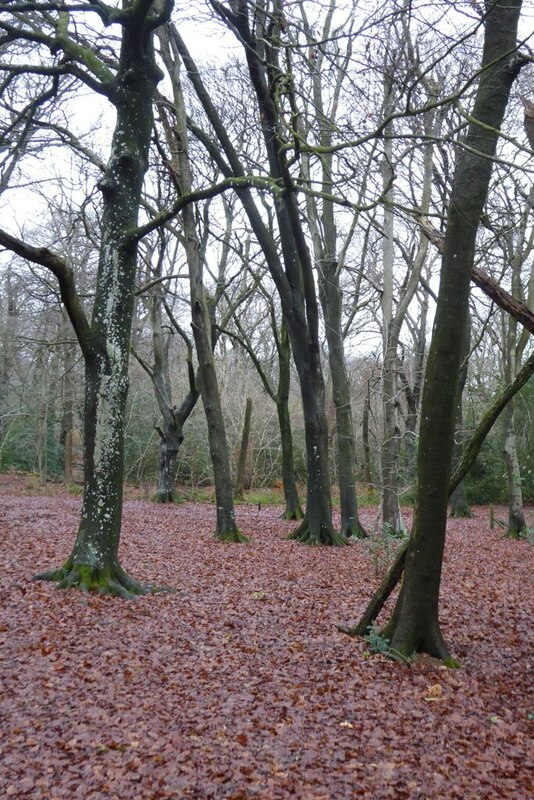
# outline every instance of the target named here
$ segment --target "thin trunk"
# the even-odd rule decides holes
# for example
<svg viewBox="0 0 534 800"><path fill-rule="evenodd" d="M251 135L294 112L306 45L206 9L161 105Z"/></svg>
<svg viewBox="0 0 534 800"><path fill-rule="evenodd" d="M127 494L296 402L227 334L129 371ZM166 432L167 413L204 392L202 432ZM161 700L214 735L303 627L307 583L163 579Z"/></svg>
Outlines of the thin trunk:
<svg viewBox="0 0 534 800"><path fill-rule="evenodd" d="M526 520L523 508L523 498L521 482L521 472L517 448L517 439L515 425L515 403L512 399L505 409L505 427L504 450L508 489L508 524L507 537L514 539L520 538L527 528Z"/></svg>
<svg viewBox="0 0 534 800"><path fill-rule="evenodd" d="M463 360L459 380L455 429L456 427L453 455L453 464L456 464L461 458L465 442L465 435L463 429L463 393L467 378L468 366L467 362L470 348L471 323L469 315L465 334ZM454 518L467 518L472 516L467 501L464 481L462 480L450 495L450 501L451 505L450 516Z"/></svg>
<svg viewBox="0 0 534 800"><path fill-rule="evenodd" d="M203 282L203 263L200 243L195 224L194 210L187 205L182 212L184 244L189 274L192 326L198 362L198 381L208 429L208 440L212 464L216 499L216 525L215 536L222 541L242 542L247 540L238 530L235 518L229 452L213 353L212 323L207 295ZM173 50L169 29L166 25L159 32L162 56L171 79L176 113L175 130L176 143L172 155L172 167L177 184L182 194L192 191L191 167L189 158L186 115L179 71L179 63Z"/></svg>
<svg viewBox="0 0 534 800"><path fill-rule="evenodd" d="M239 452L234 495L235 499L243 501L244 497L245 474L249 445L251 427L252 405L252 399L248 396L246 403L242 434Z"/></svg>
<svg viewBox="0 0 534 800"><path fill-rule="evenodd" d="M320 292L328 346L329 362L335 412L338 480L340 493L341 535L346 538L354 537L363 538L367 535L359 520L356 495L356 465L350 385L346 367L343 342L341 318L342 310L342 295L336 261L323 264Z"/></svg>
<svg viewBox="0 0 534 800"><path fill-rule="evenodd" d="M307 508L304 520L291 537L308 544L341 544L345 541L333 528L331 512L332 507L329 480L328 449L323 376L320 355L319 315L313 268L301 223L300 210L296 199L295 186L290 174L281 131L283 123L276 92L276 80L283 73L278 66L278 35L283 21L280 9L276 9L260 40L252 34L245 5L237 12L214 0L213 5L221 16L238 34L244 45L249 73L259 107L262 133L268 157L271 177L283 187L275 206L283 258L283 269L272 237L265 226L249 189L240 190L239 195L260 244L280 296L284 316L288 329L302 393L307 452ZM243 167L218 115L207 94L197 71L178 34L174 31L175 40L186 63L198 95L223 147L234 175L243 176ZM261 54L264 49L269 51L266 60Z"/></svg>
<svg viewBox="0 0 534 800"><path fill-rule="evenodd" d="M367 389L365 397L362 418L362 435L364 456L363 469L363 479L369 486L372 482L371 459L371 453L369 437L369 427L371 402L370 383L370 379L367 382Z"/></svg>

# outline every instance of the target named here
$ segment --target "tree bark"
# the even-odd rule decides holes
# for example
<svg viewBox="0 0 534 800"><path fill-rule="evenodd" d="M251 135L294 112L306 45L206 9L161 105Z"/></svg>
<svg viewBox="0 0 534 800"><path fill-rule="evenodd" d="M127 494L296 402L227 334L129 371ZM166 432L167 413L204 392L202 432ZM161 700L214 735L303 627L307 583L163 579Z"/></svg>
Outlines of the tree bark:
<svg viewBox="0 0 534 800"><path fill-rule="evenodd" d="M237 471L234 494L235 499L243 501L244 496L245 473L249 444L251 427L252 405L252 399L248 396L246 403L242 434L238 458Z"/></svg>
<svg viewBox="0 0 534 800"><path fill-rule="evenodd" d="M259 41L251 32L246 4L240 1L233 9L213 0L213 5L221 16L238 34L245 47L245 55L260 114L260 125L269 163L270 176L282 189L275 207L284 266L282 270L272 239L267 233L249 192L243 190L239 193L265 255L270 271L279 293L299 378L303 404L307 461L307 505L304 520L290 537L306 544L340 545L346 542L333 527L329 470L325 394L320 351L319 311L312 263L301 223L300 212L296 197L296 188L290 173L282 132L283 122L275 85L283 73L278 64L279 36L283 22L281 8L277 8ZM242 167L218 116L203 92L203 88L195 73L195 87L224 147L233 169L242 175ZM181 44L180 53L193 65L185 49ZM259 48L266 51L266 59Z"/></svg>
<svg viewBox="0 0 534 800"><path fill-rule="evenodd" d="M203 264L199 239L197 234L193 209L188 205L182 211L183 238L189 274L192 326L198 362L198 381L208 429L208 440L212 464L216 499L216 538L229 542L243 542L247 540L237 528L234 507L229 452L213 353L213 334L209 303L203 281ZM179 62L174 57L169 30L166 25L159 32L163 58L172 81L176 116L174 133L176 140L172 161L172 167L177 185L182 195L192 192L192 182L188 143L186 114L179 72Z"/></svg>
<svg viewBox="0 0 534 800"><path fill-rule="evenodd" d="M301 520L304 516L300 502L295 476L293 437L289 409L290 371L290 361L291 349L286 325L283 320L280 333L277 339L279 362L279 371L277 392L275 396L281 440L282 479L285 503L285 508L281 518L287 520Z"/></svg>
<svg viewBox="0 0 534 800"><path fill-rule="evenodd" d="M456 430L454 442L453 456L453 460L456 464L461 458L465 436L463 430L463 392L467 378L468 366L468 359L470 348L470 339L471 325L469 315L465 334L463 358L459 378L455 428ZM454 518L462 518L471 517L472 515L467 502L464 481L462 480L450 495L450 501L451 505L450 516Z"/></svg>
<svg viewBox="0 0 534 800"><path fill-rule="evenodd" d="M154 58L151 23L146 20L153 3L137 3L131 9L136 11L123 20L120 61L109 96L116 109L116 122L108 165L100 184L103 202L100 254L90 333L79 325L76 330L85 358L84 454L84 493L80 526L72 552L61 569L35 576L37 578L57 581L60 588L77 587L83 590L128 597L147 591L120 566L118 552L121 524L123 489L124 422L128 389L128 365L137 263L137 220L152 131L152 106L155 89L161 75ZM72 298L68 307L71 320L76 321ZM61 296L66 297L69 286L63 284Z"/></svg>
<svg viewBox="0 0 534 800"><path fill-rule="evenodd" d="M517 439L515 425L514 400L510 400L506 408L505 415L505 425L504 450L508 489L508 525L507 536L512 539L519 539L526 529L527 525L523 507L523 498L521 482L521 472L517 449Z"/></svg>
<svg viewBox="0 0 534 800"><path fill-rule="evenodd" d="M457 331L465 331L468 309L469 287L474 258L476 234L487 193L499 132L518 67L512 65L511 56L516 47L521 0L513 0L503 6L487 0L482 70L472 117L485 127L471 123L465 141L470 150L461 151L457 162L446 228L438 302L424 385L421 417L416 514L408 549L402 590L392 617L391 648L407 657L416 652L426 652L451 664L455 663L442 637L438 618L439 594L447 515L447 503L454 435L454 416L463 342Z"/></svg>

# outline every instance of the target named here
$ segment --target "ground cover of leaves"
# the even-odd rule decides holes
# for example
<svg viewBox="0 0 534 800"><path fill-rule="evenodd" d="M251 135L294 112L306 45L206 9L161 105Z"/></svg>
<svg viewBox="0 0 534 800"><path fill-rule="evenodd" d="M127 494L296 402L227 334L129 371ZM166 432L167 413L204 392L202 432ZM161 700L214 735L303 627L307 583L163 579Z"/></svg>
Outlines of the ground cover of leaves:
<svg viewBox="0 0 534 800"><path fill-rule="evenodd" d="M136 578L175 587L176 593L146 596L131 602L56 590L52 585L29 581L35 571L59 565L71 548L80 508L80 498L58 493L54 496L16 496L7 490L0 497L0 533L3 561L0 583L0 798L90 799L173 798L345 800L349 798L530 799L532 795L532 700L529 676L534 659L529 640L533 616L529 543L504 541L501 531L489 531L487 510L477 509L476 519L450 521L444 573L442 612L444 634L463 669L450 671L426 662L403 666L367 653L367 643L339 633L335 624L355 621L376 585L385 556L377 544L362 542L341 549L309 548L283 540L292 525L279 519L280 508L238 507L238 522L252 543L243 545L220 544L213 539L213 507L190 504L169 508L138 500L125 503L121 562ZM377 512L365 509L361 518L370 526Z"/></svg>

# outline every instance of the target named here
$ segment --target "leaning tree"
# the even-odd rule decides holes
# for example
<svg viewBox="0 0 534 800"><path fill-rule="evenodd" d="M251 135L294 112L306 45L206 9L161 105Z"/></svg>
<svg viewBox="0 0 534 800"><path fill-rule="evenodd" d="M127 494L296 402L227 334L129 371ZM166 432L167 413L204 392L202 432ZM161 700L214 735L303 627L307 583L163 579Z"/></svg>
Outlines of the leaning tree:
<svg viewBox="0 0 534 800"><path fill-rule="evenodd" d="M517 30L522 0L512 0L505 4L492 0L486 0L484 16L484 43L479 83L467 133L460 143L444 240L440 287L423 393L418 460L418 482L415 517L406 558L404 578L395 609L385 631L394 651L406 656L419 652L426 652L451 664L455 663L442 637L438 616L439 594L447 515L447 505L453 448L457 391L463 352L463 334L466 329L470 285L478 226L486 198L496 149L512 86L522 64L517 52Z"/></svg>

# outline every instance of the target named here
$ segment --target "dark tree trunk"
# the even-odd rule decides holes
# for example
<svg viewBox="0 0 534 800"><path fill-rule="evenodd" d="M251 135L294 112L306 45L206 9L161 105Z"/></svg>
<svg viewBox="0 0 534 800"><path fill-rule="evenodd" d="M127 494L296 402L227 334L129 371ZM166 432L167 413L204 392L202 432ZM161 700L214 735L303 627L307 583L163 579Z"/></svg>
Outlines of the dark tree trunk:
<svg viewBox="0 0 534 800"><path fill-rule="evenodd" d="M146 18L152 4L137 3L136 13L123 22L120 62L110 95L117 114L110 159L100 184L103 200L100 255L91 327L91 346L85 348L84 472L85 481L81 520L74 549L61 569L35 577L57 581L60 588L76 586L83 590L127 596L145 592L142 586L123 571L118 558L123 490L124 419L128 389L128 367L137 262L137 221L144 176L148 166L148 153L152 130L152 106L155 89L161 75L154 59L151 28Z"/></svg>
<svg viewBox="0 0 534 800"><path fill-rule="evenodd" d="M320 282L320 291L328 348L328 353L336 421L336 433L337 459L341 522L340 535L346 538L354 537L363 538L367 535L359 520L356 493L356 465L350 385L345 362L341 319L342 309L342 295L336 261L331 261L322 265L322 278ZM330 228L334 228L332 219Z"/></svg>
<svg viewBox="0 0 534 800"><path fill-rule="evenodd" d="M203 281L203 262L193 209L187 205L182 212L183 237L189 274L192 326L198 362L198 382L208 429L208 440L213 471L216 500L216 525L215 536L221 540L231 542L243 542L248 540L238 530L235 518L229 452L213 353L213 342L214 334L209 304ZM182 194L192 192L191 167L188 148L187 120L179 74L179 66L174 57L169 38L170 32L167 26L159 32L163 56L172 82L176 114L174 135L176 139L172 165L175 180Z"/></svg>
<svg viewBox="0 0 534 800"><path fill-rule="evenodd" d="M370 428L369 422L370 422L371 397L370 386L370 381L368 378L367 383L367 389L364 401L362 420L362 439L364 455L363 468L363 479L369 486L372 482L371 457L371 451L369 438Z"/></svg>
<svg viewBox="0 0 534 800"><path fill-rule="evenodd" d="M345 540L334 530L332 522L324 384L320 356L319 314L313 267L301 223L295 185L290 174L281 131L283 125L276 97L276 80L283 73L278 66L277 34L283 21L280 9L276 10L261 42L251 34L246 4L240 4L236 11L214 0L213 5L221 16L237 32L244 45L249 73L258 104L262 133L270 166L270 176L282 187L275 206L284 265L282 270L273 240L266 229L249 190L243 188L239 194L259 241L279 293L299 378L303 403L307 453L307 508L305 518L292 537L306 544L342 544ZM180 52L186 63L198 94L228 158L234 175L243 176L243 167L183 43L175 31L175 39ZM263 47L269 51L266 60L260 51ZM227 166L221 165L223 172L228 170Z"/></svg>
<svg viewBox="0 0 534 800"><path fill-rule="evenodd" d="M461 458L465 441L465 436L463 428L463 392L467 378L468 366L467 360L469 355L470 347L470 341L471 325L469 316L468 315L464 344L464 348L462 364L459 379L457 405L455 429L456 429L453 452L453 464L458 463ZM467 500L464 481L462 480L450 495L450 501L451 505L450 516L454 518L468 518L472 516Z"/></svg>
<svg viewBox="0 0 534 800"><path fill-rule="evenodd" d="M301 507L295 475L293 439L289 408L290 372L290 361L291 349L286 325L283 320L278 341L279 368L278 387L275 399L278 417L281 441L282 479L285 502L285 508L281 518L288 520L301 520L304 515Z"/></svg>
<svg viewBox="0 0 534 800"><path fill-rule="evenodd" d="M438 303L423 392L418 460L418 486L415 518L407 555L402 589L388 631L391 635L391 647L399 653L408 656L416 652L426 652L449 663L453 662L441 634L438 617L439 594L447 515L447 501L453 449L455 411L463 342L457 331L464 331L467 319L469 290L477 230L487 193L497 141L512 85L518 70L511 61L517 40L517 26L522 0L514 0L501 6L489 0L486 4L485 35L481 76L472 116L485 127L470 123L465 142L470 149L463 150L458 157L446 230Z"/></svg>
<svg viewBox="0 0 534 800"><path fill-rule="evenodd" d="M242 434L239 452L236 478L234 496L236 500L244 500L245 473L249 444L251 427L252 405L252 400L250 397L246 399L246 403Z"/></svg>
<svg viewBox="0 0 534 800"><path fill-rule="evenodd" d="M164 417L162 430L158 429L161 438L159 450L157 486L154 501L158 503L180 503L180 498L176 489L176 476L178 456L183 439L182 426L174 415L169 414Z"/></svg>

